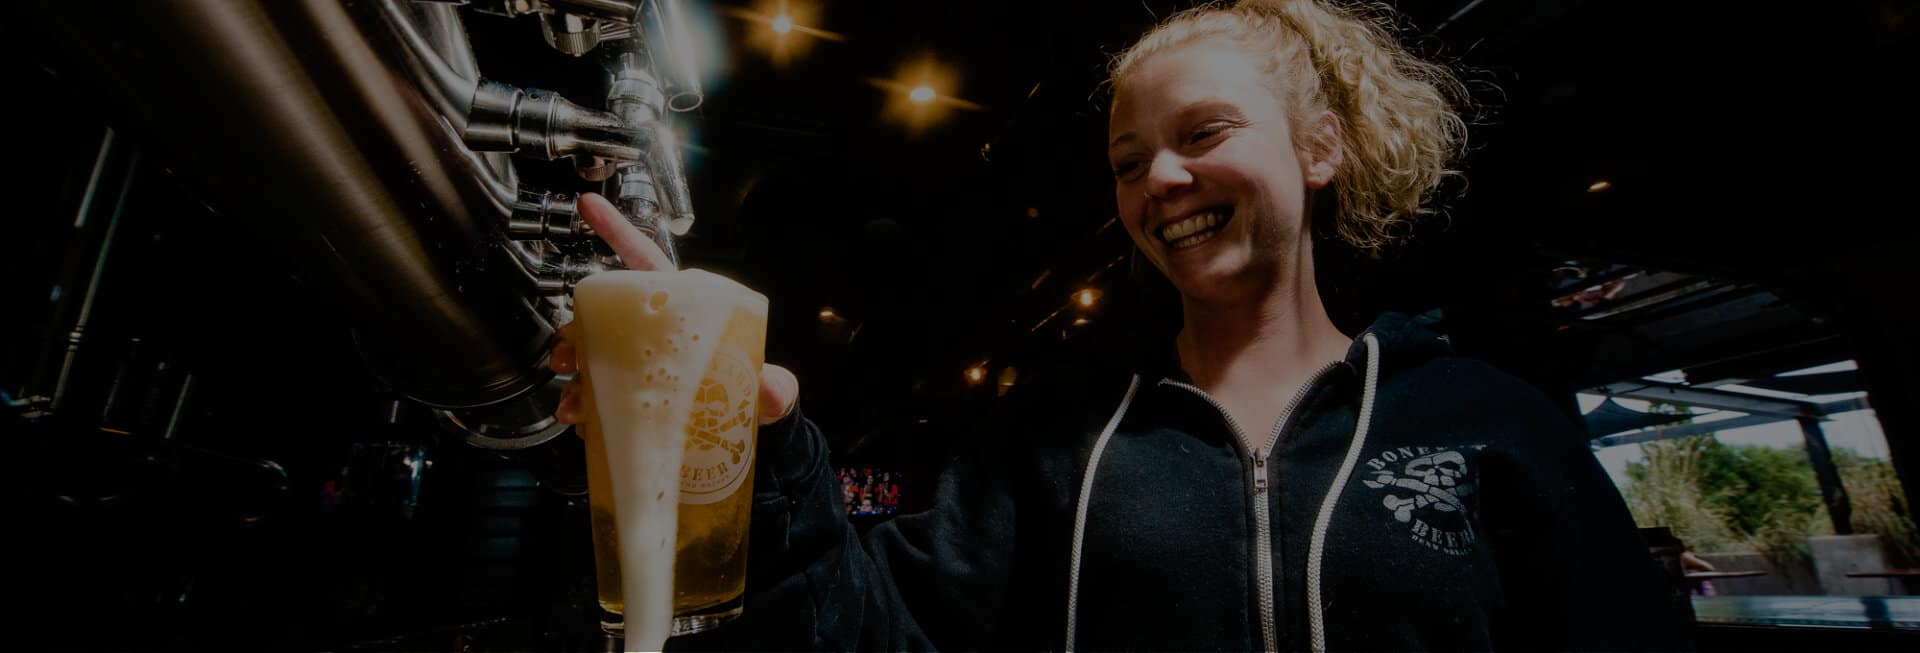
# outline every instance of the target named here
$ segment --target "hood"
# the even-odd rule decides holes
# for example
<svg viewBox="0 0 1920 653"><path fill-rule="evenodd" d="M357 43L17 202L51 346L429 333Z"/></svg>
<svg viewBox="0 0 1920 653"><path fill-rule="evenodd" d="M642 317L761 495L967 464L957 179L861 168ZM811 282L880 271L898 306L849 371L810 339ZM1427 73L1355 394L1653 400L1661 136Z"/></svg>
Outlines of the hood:
<svg viewBox="0 0 1920 653"><path fill-rule="evenodd" d="M1373 333L1379 341L1381 350L1381 363L1380 374L1384 378L1403 370L1419 366L1435 358L1452 354L1452 347L1446 336L1436 333L1410 316L1395 312L1387 312L1379 316L1363 333ZM1343 362L1357 371L1365 369L1367 351L1361 334L1356 334Z"/></svg>

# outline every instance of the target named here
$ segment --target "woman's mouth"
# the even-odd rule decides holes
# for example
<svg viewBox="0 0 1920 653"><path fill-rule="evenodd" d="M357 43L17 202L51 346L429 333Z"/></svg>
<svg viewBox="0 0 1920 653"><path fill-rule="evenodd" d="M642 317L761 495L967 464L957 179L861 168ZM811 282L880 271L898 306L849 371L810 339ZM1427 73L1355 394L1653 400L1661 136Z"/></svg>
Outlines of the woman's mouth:
<svg viewBox="0 0 1920 653"><path fill-rule="evenodd" d="M1227 208L1199 211L1186 218L1161 228L1158 234L1171 250L1181 250L1199 245L1214 237L1221 228L1228 223L1232 216L1232 210Z"/></svg>

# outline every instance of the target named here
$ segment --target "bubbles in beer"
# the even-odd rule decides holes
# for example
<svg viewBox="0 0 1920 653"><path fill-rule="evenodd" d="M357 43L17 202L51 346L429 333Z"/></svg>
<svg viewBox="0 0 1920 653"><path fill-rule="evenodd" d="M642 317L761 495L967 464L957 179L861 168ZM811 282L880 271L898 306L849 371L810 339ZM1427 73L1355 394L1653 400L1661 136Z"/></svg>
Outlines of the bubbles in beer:
<svg viewBox="0 0 1920 653"><path fill-rule="evenodd" d="M648 304L651 309L655 311L663 310L667 304L670 297L667 291L662 290L654 292L649 298Z"/></svg>

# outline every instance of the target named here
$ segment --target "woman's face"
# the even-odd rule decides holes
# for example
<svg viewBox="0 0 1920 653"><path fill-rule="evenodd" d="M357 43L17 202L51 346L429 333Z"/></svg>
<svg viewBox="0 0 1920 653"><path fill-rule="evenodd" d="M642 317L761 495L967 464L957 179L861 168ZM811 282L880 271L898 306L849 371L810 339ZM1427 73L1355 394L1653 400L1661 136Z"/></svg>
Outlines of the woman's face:
<svg viewBox="0 0 1920 653"><path fill-rule="evenodd" d="M1305 221L1308 193L1329 183L1335 164L1296 155L1290 121L1272 86L1249 58L1228 47L1198 44L1179 47L1142 62L1123 82L1111 117L1109 159L1116 177L1116 198L1121 220L1137 247L1192 301L1233 301L1268 287L1303 262L1310 263ZM1316 139L1332 135L1332 121L1322 118L1313 127Z"/></svg>

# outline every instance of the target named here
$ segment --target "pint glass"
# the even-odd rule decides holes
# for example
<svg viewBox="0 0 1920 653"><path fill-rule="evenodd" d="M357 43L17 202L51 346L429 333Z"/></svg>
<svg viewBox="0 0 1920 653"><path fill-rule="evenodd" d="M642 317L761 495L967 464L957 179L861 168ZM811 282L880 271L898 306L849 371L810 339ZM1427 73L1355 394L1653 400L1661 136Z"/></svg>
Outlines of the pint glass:
<svg viewBox="0 0 1920 653"><path fill-rule="evenodd" d="M582 427L587 440L591 513L600 603L610 629L617 613L630 649L657 650L666 637L709 629L739 615L743 599L760 367L763 361L767 298L723 277L699 270L678 271L610 271L593 275L575 287L577 356L583 374Z"/></svg>

